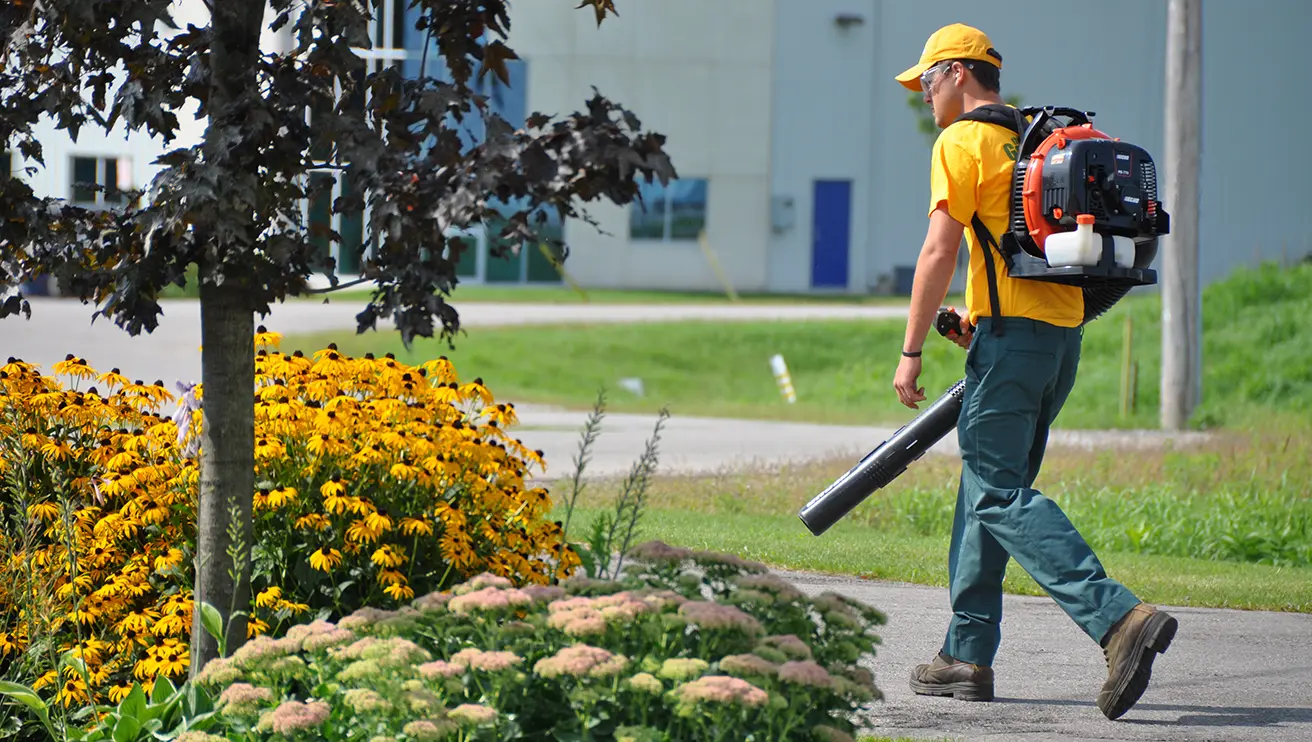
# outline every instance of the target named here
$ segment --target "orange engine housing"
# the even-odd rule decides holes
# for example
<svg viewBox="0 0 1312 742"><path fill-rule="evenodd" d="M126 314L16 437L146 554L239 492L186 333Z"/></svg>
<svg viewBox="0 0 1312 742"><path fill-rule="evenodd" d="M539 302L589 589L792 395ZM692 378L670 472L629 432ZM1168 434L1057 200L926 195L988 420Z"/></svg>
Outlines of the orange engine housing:
<svg viewBox="0 0 1312 742"><path fill-rule="evenodd" d="M1094 128L1090 122L1078 125L1064 127L1052 132L1035 150L1031 156L1024 177L1022 195L1023 214L1029 234L1041 257L1046 237L1058 230L1042 212L1043 204L1042 190L1043 164L1053 149L1064 149L1071 140L1103 139L1119 141ZM1060 220L1063 216L1059 208L1053 216Z"/></svg>

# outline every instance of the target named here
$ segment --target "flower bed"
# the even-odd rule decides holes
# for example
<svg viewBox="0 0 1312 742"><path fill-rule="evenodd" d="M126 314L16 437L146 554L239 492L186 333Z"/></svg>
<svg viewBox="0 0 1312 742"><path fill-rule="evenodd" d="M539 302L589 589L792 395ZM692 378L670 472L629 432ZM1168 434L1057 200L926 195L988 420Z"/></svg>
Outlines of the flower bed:
<svg viewBox="0 0 1312 742"><path fill-rule="evenodd" d="M810 599L759 565L726 555L689 551L650 541L631 550L631 566L615 582L573 578L559 585L515 587L507 579L485 573L449 591L430 593L397 610L362 609L336 622L320 621L292 628L283 638L258 637L228 657L208 664L198 681L217 701L207 732L226 739L407 740L498 740L521 739L711 740L850 739L863 705L880 696L871 674L857 663L873 653L883 616L876 610L829 592Z"/></svg>
<svg viewBox="0 0 1312 742"><path fill-rule="evenodd" d="M262 330L257 337L255 412L257 460L249 635L282 634L289 626L318 617L339 617L362 606L396 607L485 571L527 586L571 575L580 562L556 524L545 517L552 505L548 492L525 479L543 461L508 431L517 423L513 404L497 403L479 378L462 383L446 358L411 367L391 357L349 358L331 346L311 355L277 352L279 335ZM135 680L149 688L156 677L180 678L189 671L200 411L202 387L181 387L177 396L164 387L93 369L84 359L71 355L51 370L70 384L12 357L0 367L0 677L33 685L66 706L123 699ZM69 650L86 662L88 672L59 674L59 656Z"/></svg>

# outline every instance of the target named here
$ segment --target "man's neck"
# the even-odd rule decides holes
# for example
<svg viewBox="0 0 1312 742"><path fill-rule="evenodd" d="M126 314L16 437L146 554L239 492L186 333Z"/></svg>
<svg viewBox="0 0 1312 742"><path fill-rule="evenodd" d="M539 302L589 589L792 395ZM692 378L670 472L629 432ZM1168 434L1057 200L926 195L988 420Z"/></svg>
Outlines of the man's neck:
<svg viewBox="0 0 1312 742"><path fill-rule="evenodd" d="M969 112L982 106L993 104L1000 104L1004 103L1000 95L996 93L987 92L977 95L968 92L964 92L962 97L963 113Z"/></svg>

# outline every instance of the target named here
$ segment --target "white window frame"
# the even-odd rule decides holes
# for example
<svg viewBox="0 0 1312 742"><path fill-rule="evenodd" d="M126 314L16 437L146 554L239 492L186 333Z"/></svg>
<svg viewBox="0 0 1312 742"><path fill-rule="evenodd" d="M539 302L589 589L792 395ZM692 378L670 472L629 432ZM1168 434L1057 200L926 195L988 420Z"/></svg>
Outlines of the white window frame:
<svg viewBox="0 0 1312 742"><path fill-rule="evenodd" d="M376 73L388 66L399 66L413 57L408 50L396 44L394 31L398 13L404 15L409 0L379 0L374 8L378 11L368 24L368 34L372 47L352 47L353 51L366 62L366 74ZM335 180L330 197L330 203L341 197L343 170L335 168L315 168L307 171L304 186L308 188L310 173L324 173L334 176ZM362 263L372 255L374 248L369 239L369 225L372 215L371 205L366 197L363 210L365 248L361 258ZM330 255L334 261L336 275L349 280L356 275L341 272L341 243L335 241L330 244ZM338 234L342 233L342 213L331 213L329 217L329 227ZM307 199L302 206L302 220L308 227L311 217L311 202ZM340 100L342 90L339 82L335 87L335 96ZM413 28L402 18L408 32L421 33ZM381 32L383 44L377 43ZM307 124L311 120L307 113Z"/></svg>

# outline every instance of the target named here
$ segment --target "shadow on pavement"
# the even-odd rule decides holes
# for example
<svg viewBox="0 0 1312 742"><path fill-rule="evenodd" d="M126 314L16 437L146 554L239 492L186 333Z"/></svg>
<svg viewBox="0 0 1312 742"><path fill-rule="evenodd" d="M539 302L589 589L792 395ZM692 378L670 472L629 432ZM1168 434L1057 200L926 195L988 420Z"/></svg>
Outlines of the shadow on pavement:
<svg viewBox="0 0 1312 742"><path fill-rule="evenodd" d="M1131 716L1122 717L1115 723L1120 723L1153 726L1265 727L1291 723L1300 724L1312 724L1312 708L1304 707L1223 707L1170 704L1138 703L1131 711ZM1022 705L1049 706L1075 706L1092 707L1096 705L1091 701L1046 699L1001 698L997 697L994 702ZM1178 712L1183 714L1174 720L1160 719L1136 719L1132 715L1135 711Z"/></svg>

